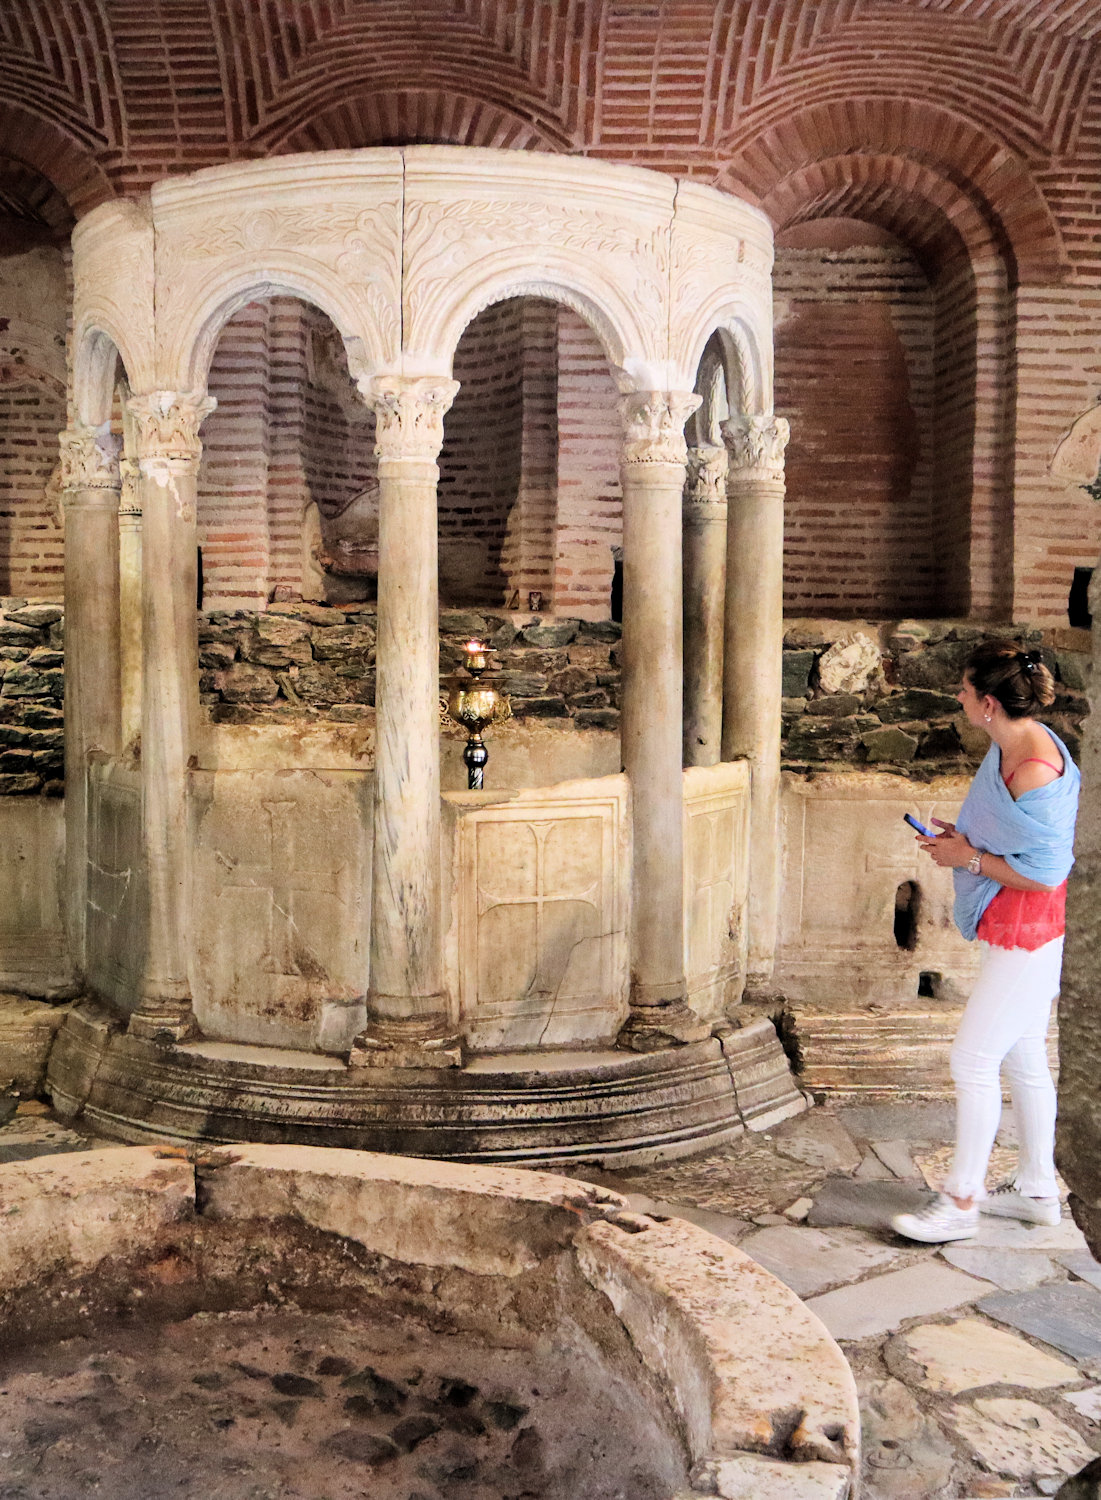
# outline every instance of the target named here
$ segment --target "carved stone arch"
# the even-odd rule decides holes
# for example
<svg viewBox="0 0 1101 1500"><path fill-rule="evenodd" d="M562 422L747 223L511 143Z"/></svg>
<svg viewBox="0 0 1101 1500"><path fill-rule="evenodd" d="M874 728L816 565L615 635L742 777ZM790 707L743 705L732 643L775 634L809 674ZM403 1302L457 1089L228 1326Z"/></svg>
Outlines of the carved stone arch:
<svg viewBox="0 0 1101 1500"><path fill-rule="evenodd" d="M450 371L458 343L469 323L489 306L515 297L543 298L572 309L590 326L601 343L610 365L619 373L660 358L646 347L645 338L622 297L611 287L600 284L598 277L585 277L572 265L556 266L545 256L543 267L545 274L533 279L528 268L517 268L514 253L510 253L508 265L488 274L484 262L470 269L468 276L451 285L449 303L440 302L430 319L427 306L419 337L409 342L412 354L431 351L444 359Z"/></svg>
<svg viewBox="0 0 1101 1500"><path fill-rule="evenodd" d="M763 413L771 410L772 384L771 330L747 304L730 304L728 297L720 295L706 308L689 347L687 366L692 371L698 370L708 349L716 344L721 352L726 384L732 411Z"/></svg>
<svg viewBox="0 0 1101 1500"><path fill-rule="evenodd" d="M316 306L331 320L343 339L351 375L359 382L388 364L385 336L348 284L311 259L281 252L279 256L263 255L264 270L257 269L257 255L248 254L225 261L199 290L185 316L169 333L162 350L162 376L165 387L189 390L204 389L218 337L231 316L253 300L284 295Z"/></svg>
<svg viewBox="0 0 1101 1500"><path fill-rule="evenodd" d="M74 338L72 386L73 406L76 418L86 426L98 427L110 420L119 373L133 390L147 387L138 383L143 377L140 365L127 357L125 336L118 321L100 310L88 309Z"/></svg>

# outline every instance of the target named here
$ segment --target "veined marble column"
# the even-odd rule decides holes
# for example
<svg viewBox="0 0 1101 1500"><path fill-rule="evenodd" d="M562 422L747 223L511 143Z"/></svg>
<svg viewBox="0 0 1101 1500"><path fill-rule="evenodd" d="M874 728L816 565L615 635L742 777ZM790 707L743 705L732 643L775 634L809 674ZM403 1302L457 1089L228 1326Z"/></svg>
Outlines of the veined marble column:
<svg viewBox="0 0 1101 1500"><path fill-rule="evenodd" d="M136 741L141 731L142 665L142 569L140 469L137 459L124 457L121 461L121 495L119 509L119 553L121 732L120 746L124 749Z"/></svg>
<svg viewBox="0 0 1101 1500"><path fill-rule="evenodd" d="M438 377L378 376L365 383L364 396L376 414L376 450L379 460L379 552L376 659L376 753L368 1024L351 1046L350 1066L444 1067L461 1065L461 1045L451 1023L444 979L440 865L439 674L437 459L443 438L443 419L459 387L456 381Z"/></svg>
<svg viewBox="0 0 1101 1500"><path fill-rule="evenodd" d="M147 868L148 910L145 963L138 1010L130 1017L130 1032L158 1040L181 1040L194 1030L189 972L190 926L190 853L188 823L188 761L194 749L198 710L196 495L201 446L198 427L217 404L203 392L160 391L132 397L127 407L135 422L142 524L142 655L141 744L143 836Z"/></svg>
<svg viewBox="0 0 1101 1500"><path fill-rule="evenodd" d="M688 477L683 496L683 535L684 705L683 759L686 766L709 766L717 763L721 755L727 511L726 488L727 454L724 446L703 443L688 450Z"/></svg>
<svg viewBox="0 0 1101 1500"><path fill-rule="evenodd" d="M693 393L649 391L626 395L620 404L627 433L621 457L623 521L622 755L631 790L633 866L632 883L630 1014L620 1033L619 1046L645 1052L703 1038L710 1032L686 1003L683 906L682 643L682 507L687 451L682 425L701 400Z"/></svg>
<svg viewBox="0 0 1101 1500"><path fill-rule="evenodd" d="M732 416L722 427L729 458L727 481L728 512L723 734L722 759L747 758L751 774L747 990L767 990L774 962L778 922L781 857L779 819L783 612L784 451L790 433L787 421L769 414Z"/></svg>
<svg viewBox="0 0 1101 1500"><path fill-rule="evenodd" d="M77 424L60 434L64 517L65 627L65 787L67 924L72 952L79 968L84 967L88 839L88 756L93 749L115 754L119 743L119 555L118 522L120 479L117 438L112 437L107 423L100 428Z"/></svg>

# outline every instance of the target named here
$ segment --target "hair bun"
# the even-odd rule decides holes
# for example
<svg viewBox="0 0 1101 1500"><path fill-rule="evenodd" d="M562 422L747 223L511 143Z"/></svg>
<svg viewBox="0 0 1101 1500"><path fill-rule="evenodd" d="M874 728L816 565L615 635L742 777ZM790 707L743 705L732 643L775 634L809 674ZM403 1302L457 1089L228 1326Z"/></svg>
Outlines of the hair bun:
<svg viewBox="0 0 1101 1500"><path fill-rule="evenodd" d="M1041 651L1037 649L1026 651L1022 651L1018 653L1023 665L1025 671L1031 673L1036 671L1042 664L1042 655Z"/></svg>

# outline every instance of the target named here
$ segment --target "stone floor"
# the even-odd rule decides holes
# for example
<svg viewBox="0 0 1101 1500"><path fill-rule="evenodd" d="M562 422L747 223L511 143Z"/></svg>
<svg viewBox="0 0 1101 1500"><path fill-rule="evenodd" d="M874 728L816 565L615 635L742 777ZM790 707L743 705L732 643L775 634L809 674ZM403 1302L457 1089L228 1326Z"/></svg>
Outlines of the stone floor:
<svg viewBox="0 0 1101 1500"><path fill-rule="evenodd" d="M577 1173L627 1194L639 1211L689 1219L743 1249L787 1283L816 1311L843 1346L857 1377L864 1419L864 1500L1051 1495L1101 1449L1101 1273L1068 1215L1054 1230L987 1218L974 1240L940 1248L902 1241L887 1226L891 1214L919 1204L944 1173L952 1125L951 1105L935 1102L823 1107L707 1154L645 1169ZM57 1123L42 1104L29 1103L0 1129L0 1162L96 1144ZM992 1165L992 1179L1011 1170L1015 1156L1011 1117L1007 1117Z"/></svg>

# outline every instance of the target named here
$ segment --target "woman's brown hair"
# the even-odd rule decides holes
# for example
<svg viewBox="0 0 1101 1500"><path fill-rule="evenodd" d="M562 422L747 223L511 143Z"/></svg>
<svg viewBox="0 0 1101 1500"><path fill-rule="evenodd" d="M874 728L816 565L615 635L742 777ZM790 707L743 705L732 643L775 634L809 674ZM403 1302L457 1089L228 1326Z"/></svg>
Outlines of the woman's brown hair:
<svg viewBox="0 0 1101 1500"><path fill-rule="evenodd" d="M990 695L997 700L1011 719L1026 717L1051 704L1056 696L1053 675L1042 662L1040 650L1024 650L1014 641L996 640L985 642L973 651L967 661L965 671L979 697Z"/></svg>

